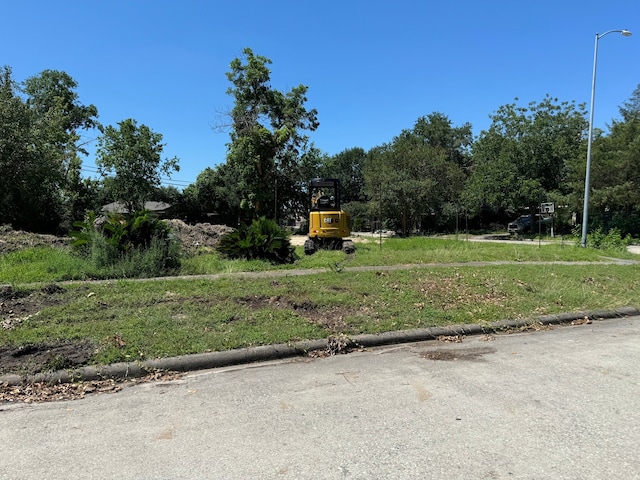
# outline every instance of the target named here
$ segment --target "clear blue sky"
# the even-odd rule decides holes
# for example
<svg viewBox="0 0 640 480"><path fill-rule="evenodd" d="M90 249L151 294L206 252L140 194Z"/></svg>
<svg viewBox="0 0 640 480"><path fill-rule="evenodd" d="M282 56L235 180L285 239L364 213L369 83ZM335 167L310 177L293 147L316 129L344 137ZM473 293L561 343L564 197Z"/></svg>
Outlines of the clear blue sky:
<svg viewBox="0 0 640 480"><path fill-rule="evenodd" d="M285 92L301 83L309 87L307 107L318 109L320 128L309 135L317 148L331 155L353 147L370 148L390 141L404 129L411 128L419 117L435 112L445 113L456 127L470 121L475 136L490 125L489 114L518 97L521 104L542 100L547 93L561 100L589 103L595 34L614 29L630 29L635 36L608 35L599 41L595 125L602 128L620 115L618 110L640 83L640 0L548 0L526 1L431 0L303 1L152 0L64 1L15 0L3 2L1 23L0 64L12 67L14 80L21 81L46 69L64 70L79 83L80 102L97 106L102 124L113 125L129 117L163 135L166 157L179 156L181 169L171 180L179 187L192 183L204 168L224 162L229 134L213 131L220 113L233 107L232 97L227 96L229 63L246 47L272 60L272 87ZM95 157L84 158L85 174L95 170Z"/></svg>

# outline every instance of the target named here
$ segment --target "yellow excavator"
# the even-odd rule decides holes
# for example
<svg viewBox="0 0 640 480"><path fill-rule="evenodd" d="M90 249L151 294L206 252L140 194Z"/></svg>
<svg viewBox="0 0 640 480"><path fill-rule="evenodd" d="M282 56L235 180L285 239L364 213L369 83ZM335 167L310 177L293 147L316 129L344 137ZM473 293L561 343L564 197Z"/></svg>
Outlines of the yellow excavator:
<svg viewBox="0 0 640 480"><path fill-rule="evenodd" d="M310 255L314 253L319 249L342 250L348 254L354 253L355 249L353 241L347 238L350 234L350 215L340 208L340 183L338 179L332 178L313 178L309 184L310 203L309 226L309 236L304 245L305 254Z"/></svg>

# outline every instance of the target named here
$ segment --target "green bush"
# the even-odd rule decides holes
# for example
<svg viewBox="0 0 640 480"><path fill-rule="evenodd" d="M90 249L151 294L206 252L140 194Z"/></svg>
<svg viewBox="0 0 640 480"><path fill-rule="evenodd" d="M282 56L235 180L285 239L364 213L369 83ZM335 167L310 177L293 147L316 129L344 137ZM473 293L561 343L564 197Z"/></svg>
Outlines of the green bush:
<svg viewBox="0 0 640 480"><path fill-rule="evenodd" d="M115 213L110 213L102 217L96 217L95 212L90 212L83 222L77 222L73 225L79 229L70 233L75 240L72 245L76 253L88 259L92 266L97 270L95 275L102 277L135 277L167 275L180 267L179 246L172 237L170 226L144 210L128 217Z"/></svg>
<svg viewBox="0 0 640 480"><path fill-rule="evenodd" d="M607 232L613 229L619 229L621 236L626 237L626 235L636 235L640 230L640 215L635 213L619 212L606 212L599 214L595 214L590 222L591 229L593 230L599 227L605 232Z"/></svg>
<svg viewBox="0 0 640 480"><path fill-rule="evenodd" d="M587 245L593 248L604 250L626 250L626 248L631 242L630 234L623 238L619 229L615 228L611 229L606 235L599 226L595 231L587 235Z"/></svg>
<svg viewBox="0 0 640 480"><path fill-rule="evenodd" d="M246 259L251 260L256 259L265 260L275 264L292 263L298 259L294 248L290 243L288 233L274 222L263 217L254 221L249 225L244 225L236 230L224 234L215 248L224 257L236 259Z"/></svg>
<svg viewBox="0 0 640 480"><path fill-rule="evenodd" d="M620 230L616 228L609 229L608 233L604 233L602 226L597 226L599 227L592 232L587 234L587 246L591 248L602 250L611 250L626 251L626 249L632 242L632 238L629 234L624 237L623 238ZM580 233L580 227L576 227L572 232L576 239L576 243L579 244L581 240Z"/></svg>

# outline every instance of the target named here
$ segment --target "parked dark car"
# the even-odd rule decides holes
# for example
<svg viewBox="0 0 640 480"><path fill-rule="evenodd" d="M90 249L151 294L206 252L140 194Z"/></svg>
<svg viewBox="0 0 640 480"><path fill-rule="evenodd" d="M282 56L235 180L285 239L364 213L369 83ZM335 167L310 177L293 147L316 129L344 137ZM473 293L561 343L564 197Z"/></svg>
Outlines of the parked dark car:
<svg viewBox="0 0 640 480"><path fill-rule="evenodd" d="M508 224L508 233L511 235L523 234L532 231L531 215L523 215ZM538 228L538 222L541 222L543 225L552 219L549 217L541 217L538 215L536 215L535 231L537 232Z"/></svg>

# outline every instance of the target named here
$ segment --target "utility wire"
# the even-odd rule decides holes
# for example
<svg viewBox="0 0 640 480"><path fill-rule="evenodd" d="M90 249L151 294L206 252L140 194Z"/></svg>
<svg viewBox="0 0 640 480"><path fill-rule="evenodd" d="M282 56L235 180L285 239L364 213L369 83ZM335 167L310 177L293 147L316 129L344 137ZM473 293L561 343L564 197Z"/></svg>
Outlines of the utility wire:
<svg viewBox="0 0 640 480"><path fill-rule="evenodd" d="M185 187L190 185L195 182L184 181L186 180L173 179L166 177L161 177L161 184L168 185L180 187ZM100 176L100 172L98 169L91 167L81 166L80 170L84 173L96 174Z"/></svg>

